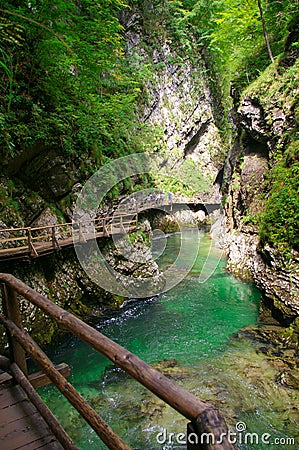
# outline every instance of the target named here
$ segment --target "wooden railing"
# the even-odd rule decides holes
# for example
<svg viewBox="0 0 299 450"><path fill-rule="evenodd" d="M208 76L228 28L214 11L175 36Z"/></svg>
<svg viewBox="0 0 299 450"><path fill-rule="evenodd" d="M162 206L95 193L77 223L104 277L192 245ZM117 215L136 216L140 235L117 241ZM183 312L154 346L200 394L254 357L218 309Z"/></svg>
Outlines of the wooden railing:
<svg viewBox="0 0 299 450"><path fill-rule="evenodd" d="M148 209L155 208L171 211L176 208L188 208L188 204L166 200L161 201L154 198L140 197L136 196L135 203L125 202L119 204L114 214L89 220L88 222L78 221L34 227L10 228L0 229L0 260L12 258L33 258L59 249L68 246L73 245L73 239L76 235L82 243L86 241L86 234L82 232L89 223L93 225L94 234L91 233L90 239L102 237L107 237L112 235L128 233L136 228L138 220L138 214ZM215 204L209 206L218 207L221 205ZM206 207L210 205L208 205L200 203Z"/></svg>
<svg viewBox="0 0 299 450"><path fill-rule="evenodd" d="M221 413L214 407L204 402L175 383L130 352L71 314L58 306L44 296L38 293L10 274L0 273L0 283L2 283L2 293L3 311L0 315L0 322L6 329L9 339L11 354L9 365L15 378L23 381L24 386L29 383L27 379L26 354L35 362L102 439L109 449L125 450L130 448L114 432L65 378L59 372L46 355L22 328L17 296L21 295L74 335L111 360L115 365L119 367L164 401L190 421L187 428L187 449L230 450L234 448L227 438L228 432L227 426ZM64 435L65 431L59 430L59 439L65 449L75 449L76 447L69 437ZM50 412L39 404L40 408L43 412L43 416L48 422L50 427L54 429L53 418ZM198 437L198 444L191 444L188 438L191 434Z"/></svg>
<svg viewBox="0 0 299 450"><path fill-rule="evenodd" d="M87 225L92 224L94 234L91 238L106 237L116 234L129 232L136 228L138 218L136 212L128 213L120 213L113 216L108 216L94 219L87 222L72 222L36 227L29 227L0 229L0 259L11 256L26 255L32 257L36 257L47 252L50 252L61 248L73 244L73 236L77 236L80 242L86 242L83 231Z"/></svg>

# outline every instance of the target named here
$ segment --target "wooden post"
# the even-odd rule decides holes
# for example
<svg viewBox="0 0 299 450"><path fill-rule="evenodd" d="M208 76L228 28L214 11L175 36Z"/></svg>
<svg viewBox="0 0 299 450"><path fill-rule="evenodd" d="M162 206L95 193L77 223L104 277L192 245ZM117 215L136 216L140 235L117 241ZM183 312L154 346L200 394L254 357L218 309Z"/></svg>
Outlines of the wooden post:
<svg viewBox="0 0 299 450"><path fill-rule="evenodd" d="M52 245L54 249L58 249L60 248L56 237L56 229L55 225L53 226L52 227Z"/></svg>
<svg viewBox="0 0 299 450"><path fill-rule="evenodd" d="M28 247L28 248L30 256L38 256L38 254L34 247L32 241L31 230L29 227L27 230Z"/></svg>
<svg viewBox="0 0 299 450"><path fill-rule="evenodd" d="M109 233L106 226L106 222L104 218L103 220L103 236L108 237L109 237Z"/></svg>
<svg viewBox="0 0 299 450"><path fill-rule="evenodd" d="M83 234L82 229L82 225L80 221L79 226L79 242L82 243L86 243L86 240Z"/></svg>
<svg viewBox="0 0 299 450"><path fill-rule="evenodd" d="M187 425L187 450L234 450L235 448L229 440L228 428L222 414L214 407L210 406L198 416L198 418Z"/></svg>
<svg viewBox="0 0 299 450"><path fill-rule="evenodd" d="M21 328L21 320L19 308L16 291L11 287L5 284L1 284L2 297L3 309L4 314L20 328ZM15 362L26 376L28 375L27 368L26 357L25 352L21 345L15 340L14 336L9 333L8 334L11 361Z"/></svg>

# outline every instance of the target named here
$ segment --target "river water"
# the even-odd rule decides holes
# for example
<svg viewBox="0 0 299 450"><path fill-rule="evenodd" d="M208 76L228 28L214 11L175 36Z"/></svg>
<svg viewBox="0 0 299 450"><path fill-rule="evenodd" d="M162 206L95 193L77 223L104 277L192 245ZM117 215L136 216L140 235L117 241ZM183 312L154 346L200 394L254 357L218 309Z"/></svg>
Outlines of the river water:
<svg viewBox="0 0 299 450"><path fill-rule="evenodd" d="M93 324L97 329L147 362L161 369L178 383L203 399L215 405L224 413L232 432L246 430L231 437L238 440L238 449L295 449L296 445L286 445L287 438L296 434L295 398L293 392L281 388L274 382L275 370L262 353L258 351L257 344L244 336L236 338L236 334L242 327L257 324L260 294L254 285L240 281L224 270L226 262L218 249L212 248L209 234L202 232L200 236L200 249L194 265L187 277L177 286L162 295L145 300L128 301L119 311L93 318ZM187 421L137 383L112 365L108 360L74 338L66 336L63 343L49 353L54 362L67 362L71 367L70 381L109 424L132 448L144 450L185 448L180 437L178 442L178 433L185 433ZM40 390L42 396L81 450L97 450L107 448L52 385ZM168 236L166 249L158 261L161 267L167 267L180 245L181 237L178 233ZM217 267L212 276L204 283L199 283L199 275L209 252L209 260ZM187 237L189 245L193 245L196 236L191 230ZM274 445L274 437L281 443ZM248 433L256 433L256 437Z"/></svg>

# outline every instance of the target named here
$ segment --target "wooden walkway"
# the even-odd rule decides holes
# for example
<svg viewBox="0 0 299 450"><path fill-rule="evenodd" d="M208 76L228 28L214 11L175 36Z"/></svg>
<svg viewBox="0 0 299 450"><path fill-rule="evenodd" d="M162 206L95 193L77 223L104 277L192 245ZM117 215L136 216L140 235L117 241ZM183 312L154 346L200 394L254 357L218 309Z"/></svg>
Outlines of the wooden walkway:
<svg viewBox="0 0 299 450"><path fill-rule="evenodd" d="M145 201L136 202L134 206L125 204L118 208L117 212L110 216L100 217L90 221L89 223L79 222L73 222L36 227L29 227L0 229L0 261L5 261L15 259L25 260L38 257L58 250L62 248L72 246L76 240L83 244L92 239L124 234L136 229L138 218L138 214L151 209L163 210L166 212L174 212L184 209L189 209L193 212L203 208L207 214L217 209L221 208L219 204L187 203L180 202L164 203L162 204L155 201ZM90 227L91 232L87 233L85 229Z"/></svg>
<svg viewBox="0 0 299 450"><path fill-rule="evenodd" d="M33 450L37 449L50 450L63 450L62 446L53 435L50 429L33 404L28 399L22 388L18 385L14 385L11 383L6 383L0 386L0 448L4 450L13 450L20 449Z"/></svg>
<svg viewBox="0 0 299 450"><path fill-rule="evenodd" d="M86 223L65 223L32 228L28 227L20 228L0 229L0 261L15 259L20 259L24 260L39 257L65 247L73 246L75 239L83 244L94 238L108 237L114 235L127 233L135 229L137 224L137 214L122 214L112 218L100 218L93 221L92 227L94 232L86 233L85 230ZM106 222L112 220L109 224Z"/></svg>

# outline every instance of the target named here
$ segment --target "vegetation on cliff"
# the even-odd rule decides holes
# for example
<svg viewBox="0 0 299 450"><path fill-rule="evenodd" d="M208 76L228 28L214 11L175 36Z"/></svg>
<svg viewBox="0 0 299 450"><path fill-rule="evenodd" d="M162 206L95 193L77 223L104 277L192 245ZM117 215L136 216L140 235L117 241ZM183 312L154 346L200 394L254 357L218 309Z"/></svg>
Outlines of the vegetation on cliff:
<svg viewBox="0 0 299 450"><path fill-rule="evenodd" d="M7 154L13 156L41 142L49 146L57 145L63 154L85 152L101 163L107 158L114 158L138 149L136 123L134 122L133 105L141 90L137 72L132 73L124 59L124 44L121 34L121 27L117 17L118 12L123 5L118 0L114 0L100 4L85 0L78 2L68 1L22 2L5 2L2 6L2 16L3 30L11 30L2 41L1 52L2 81L1 86L1 152L4 159ZM18 32L14 33L16 23Z"/></svg>
<svg viewBox="0 0 299 450"><path fill-rule="evenodd" d="M242 95L256 99L264 112L274 102L288 118L288 124L278 139L268 134L266 138L273 141L269 162L273 168L268 173L264 191L265 209L259 219L261 240L284 247L299 246L298 223L298 26L299 9L297 2L264 0L184 0L147 2L142 0L95 2L88 0L51 0L27 2L7 0L2 3L0 13L0 95L0 154L3 166L0 182L0 219L7 225L29 225L49 203L64 212L70 210L74 186L84 181L102 165L118 157L148 149L161 150L165 137L158 126L155 130L139 120L140 105L147 103L149 81L154 73L158 75L168 61L154 61L155 50L166 45L175 51L167 54L179 68L187 57L194 62L204 59L205 63L191 77L204 74L212 90L214 113L223 135L223 141L229 144L235 131L232 114L232 96L237 106ZM139 19L137 26L142 27L144 51L151 55L153 61L130 54L125 37L125 23L122 19L126 11L137 12ZM178 178L166 182L167 189L191 189ZM126 180L111 191L113 197L132 188L130 180ZM191 163L188 168L199 187L204 184ZM155 147L156 135L161 146ZM274 123L274 116L267 119Z"/></svg>
<svg viewBox="0 0 299 450"><path fill-rule="evenodd" d="M9 226L28 225L32 219L30 209L39 204L33 219L49 203L65 212L72 200L70 196L74 185L85 180L100 166L118 157L144 150L152 137L145 124L139 123L135 114L136 106L140 100L143 74L127 65L124 54L125 44L118 16L119 12L125 5L117 0L98 3L87 0L75 1L14 2L8 0L1 4L0 51L0 152L3 168L0 184L0 218ZM122 188L129 188L129 184L116 187L111 195L117 196ZM25 208L24 197L29 204Z"/></svg>

